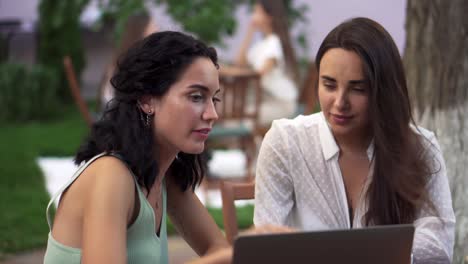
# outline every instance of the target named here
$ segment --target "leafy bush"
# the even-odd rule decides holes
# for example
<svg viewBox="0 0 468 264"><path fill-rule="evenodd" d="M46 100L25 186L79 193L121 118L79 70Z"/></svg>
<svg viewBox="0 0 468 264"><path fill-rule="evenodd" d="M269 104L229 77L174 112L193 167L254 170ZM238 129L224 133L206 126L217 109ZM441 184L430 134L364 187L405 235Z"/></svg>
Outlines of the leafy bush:
<svg viewBox="0 0 468 264"><path fill-rule="evenodd" d="M0 36L0 63L7 61L8 57L8 51L7 40L2 36Z"/></svg>
<svg viewBox="0 0 468 264"><path fill-rule="evenodd" d="M223 38L234 34L238 23L236 20L235 13L237 7L246 4L251 5L256 1L252 0L199 0L195 1L191 0L152 0L157 5L163 5L167 13L182 26L183 30L189 32L193 33L202 40L210 44L217 44L224 45ZM123 32L125 23L130 16L139 13L148 11L147 5L144 4L149 1L141 0L109 0L107 1L100 1L98 5L103 14L101 18L102 20L115 23L115 32L118 40ZM285 0L285 5L287 9L288 19L291 26L300 23L308 23L306 12L307 14L308 9L306 4L294 5L292 0ZM304 32L300 32L294 39L303 50L307 45L307 37Z"/></svg>
<svg viewBox="0 0 468 264"><path fill-rule="evenodd" d="M31 120L42 120L52 118L54 114L59 106L59 100L57 97L57 91L59 86L58 75L55 71L47 67L39 65L34 65L28 69L25 65L9 63L4 63L0 65L0 123L9 122L15 122Z"/></svg>
<svg viewBox="0 0 468 264"><path fill-rule="evenodd" d="M237 3L233 1L208 0L198 1L163 0L157 0L156 2L160 4L165 3L167 4L167 11L176 21L180 22L185 31L196 33L197 37L208 43L216 43L223 44L222 41L223 37L234 34L237 24L234 15L234 11Z"/></svg>

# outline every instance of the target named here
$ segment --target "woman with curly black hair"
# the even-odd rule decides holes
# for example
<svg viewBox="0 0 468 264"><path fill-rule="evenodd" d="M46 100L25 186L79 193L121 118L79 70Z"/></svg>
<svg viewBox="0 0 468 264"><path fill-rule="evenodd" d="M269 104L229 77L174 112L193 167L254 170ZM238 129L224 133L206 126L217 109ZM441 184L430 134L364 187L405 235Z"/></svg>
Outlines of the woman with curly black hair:
<svg viewBox="0 0 468 264"><path fill-rule="evenodd" d="M72 178L51 201L49 205L61 194L60 202L52 222L48 211L47 215L50 231L44 263L168 263L166 224L167 213L179 232L199 255L211 255L198 261L211 261L228 260L231 252L227 242L206 210L192 190L201 182L205 170L199 154L204 150L205 142L214 123L218 118L215 107L219 90L217 55L215 50L190 36L176 32L161 32L153 34L138 42L121 57L111 82L115 90L115 97L108 105L102 118L93 125L90 135L76 154L75 162L82 165Z"/></svg>

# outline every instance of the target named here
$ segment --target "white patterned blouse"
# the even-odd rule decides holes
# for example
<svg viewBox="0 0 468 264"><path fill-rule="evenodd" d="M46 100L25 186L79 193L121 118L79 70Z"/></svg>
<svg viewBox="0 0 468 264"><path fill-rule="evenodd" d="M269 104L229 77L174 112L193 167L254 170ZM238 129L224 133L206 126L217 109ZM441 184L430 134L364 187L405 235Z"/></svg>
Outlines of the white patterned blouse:
<svg viewBox="0 0 468 264"><path fill-rule="evenodd" d="M318 113L308 116L300 116L294 119L283 119L274 121L272 127L263 140L257 163L254 218L254 224L258 226L265 224L285 225L305 230L314 230L358 228L363 226L362 221L366 210L365 191L372 178L372 174L368 177L355 212L352 226L350 226L350 219L345 189L338 161L339 153L339 148L322 113ZM414 263L450 263L452 259L454 240L455 217L452 206L451 195L444 161L437 141L433 133L420 127L416 132L427 139L425 144L433 158L434 173L427 187L433 204L438 211L438 215L432 214L427 205L421 208L414 223L416 228L413 246L413 253ZM373 144L371 143L367 152L369 161L373 154Z"/></svg>

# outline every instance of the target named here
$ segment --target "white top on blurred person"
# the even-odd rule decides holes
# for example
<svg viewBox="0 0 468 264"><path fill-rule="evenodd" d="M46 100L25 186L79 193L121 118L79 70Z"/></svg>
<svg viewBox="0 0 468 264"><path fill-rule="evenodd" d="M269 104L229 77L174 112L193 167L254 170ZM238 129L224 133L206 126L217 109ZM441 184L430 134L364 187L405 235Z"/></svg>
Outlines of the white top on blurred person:
<svg viewBox="0 0 468 264"><path fill-rule="evenodd" d="M221 65L220 70L220 75L232 75L248 73L253 71L261 76L261 82L264 92L259 113L260 124L269 126L274 119L292 116L296 109L298 72L296 59L294 53L290 40L288 27L286 10L283 1L279 0L268 0L266 1L257 1L254 5L248 30L240 49L234 66L227 66ZM261 40L257 41L253 41L253 36L256 31L262 34Z"/></svg>

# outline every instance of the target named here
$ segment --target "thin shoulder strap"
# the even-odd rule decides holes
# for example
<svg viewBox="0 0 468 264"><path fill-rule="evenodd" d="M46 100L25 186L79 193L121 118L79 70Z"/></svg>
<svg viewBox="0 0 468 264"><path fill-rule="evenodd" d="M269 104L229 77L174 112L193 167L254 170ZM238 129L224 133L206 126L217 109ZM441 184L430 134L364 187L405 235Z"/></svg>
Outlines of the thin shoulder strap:
<svg viewBox="0 0 468 264"><path fill-rule="evenodd" d="M120 160L126 167L132 176L134 180L136 187L138 191L138 192L143 193L139 185L138 180L138 179L127 162L119 153L115 152L111 152L107 154L111 156L112 156Z"/></svg>
<svg viewBox="0 0 468 264"><path fill-rule="evenodd" d="M97 155L92 158L87 162L84 164L80 165L80 166L68 182L59 189L59 191L54 194L48 204L46 211L47 220L50 231L52 228L52 223L50 213L50 208L51 206L58 197L62 194L65 189L69 187L88 166L97 159L103 156L108 155L107 153L102 153L98 155Z"/></svg>

